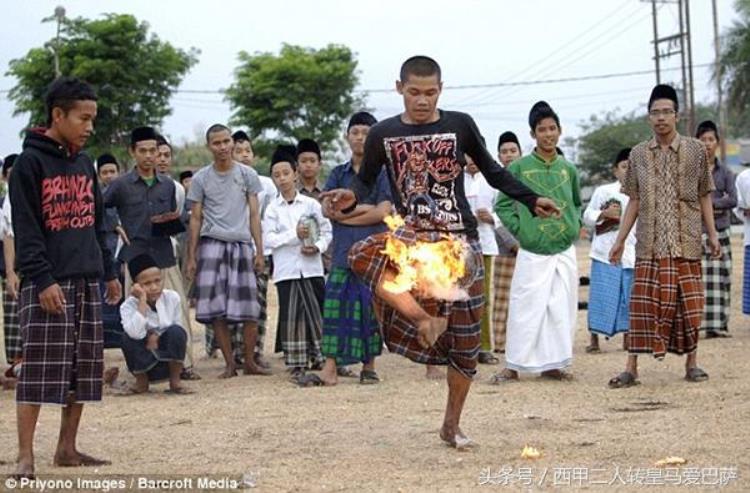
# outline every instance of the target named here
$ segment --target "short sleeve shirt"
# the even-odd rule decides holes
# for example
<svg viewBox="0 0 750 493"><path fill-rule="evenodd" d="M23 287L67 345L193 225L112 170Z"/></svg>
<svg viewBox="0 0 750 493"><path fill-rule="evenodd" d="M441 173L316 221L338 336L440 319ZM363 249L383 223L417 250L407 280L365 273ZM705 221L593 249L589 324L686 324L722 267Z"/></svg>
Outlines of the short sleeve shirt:
<svg viewBox="0 0 750 493"><path fill-rule="evenodd" d="M704 145L696 139L677 135L667 148L662 148L653 138L634 147L630 155L630 164L622 191L632 199L640 201L636 233L636 259L668 258L700 259L702 254L701 237L702 218L699 200L715 188L709 169Z"/></svg>
<svg viewBox="0 0 750 493"><path fill-rule="evenodd" d="M230 170L223 172L218 172L213 164L206 166L198 171L193 177L187 200L201 203L203 207L203 218L200 236L227 242L244 242L249 243L253 240L250 231L248 198L252 195L256 195L263 190L261 183L255 170L235 162Z"/></svg>

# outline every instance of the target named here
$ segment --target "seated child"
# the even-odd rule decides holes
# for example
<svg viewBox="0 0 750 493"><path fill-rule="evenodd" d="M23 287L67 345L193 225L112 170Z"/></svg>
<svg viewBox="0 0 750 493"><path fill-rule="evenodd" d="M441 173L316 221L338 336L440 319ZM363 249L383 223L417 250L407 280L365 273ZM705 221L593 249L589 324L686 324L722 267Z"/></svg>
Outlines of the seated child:
<svg viewBox="0 0 750 493"><path fill-rule="evenodd" d="M127 266L134 281L130 294L120 307L120 313L124 330L122 348L128 369L136 377L136 384L127 393L143 393L149 391L149 383L169 378L169 393L185 394L193 393L179 382L186 350L187 336L181 314L180 298L177 292L167 289L163 289L161 271L153 259L145 253L130 260Z"/></svg>

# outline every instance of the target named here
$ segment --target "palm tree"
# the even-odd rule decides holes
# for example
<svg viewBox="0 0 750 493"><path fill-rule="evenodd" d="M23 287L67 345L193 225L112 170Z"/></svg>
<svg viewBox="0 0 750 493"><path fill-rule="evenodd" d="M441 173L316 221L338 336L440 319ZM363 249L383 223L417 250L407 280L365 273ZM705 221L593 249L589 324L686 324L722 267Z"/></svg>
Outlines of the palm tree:
<svg viewBox="0 0 750 493"><path fill-rule="evenodd" d="M736 133L746 133L750 131L750 0L736 0L735 7L739 17L730 28L726 30L723 36L723 43L719 76L727 89L729 113Z"/></svg>

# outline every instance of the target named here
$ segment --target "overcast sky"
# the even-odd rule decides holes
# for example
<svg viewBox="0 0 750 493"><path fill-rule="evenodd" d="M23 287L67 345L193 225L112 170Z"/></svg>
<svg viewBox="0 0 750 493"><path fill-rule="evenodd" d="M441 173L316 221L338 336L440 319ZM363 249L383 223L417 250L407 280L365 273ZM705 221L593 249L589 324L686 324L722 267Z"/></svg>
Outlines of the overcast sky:
<svg viewBox="0 0 750 493"><path fill-rule="evenodd" d="M211 1L145 0L112 1L86 0L34 0L6 3L3 9L4 28L0 37L0 149L2 155L20 150L19 132L27 122L27 117L12 117L13 106L7 99L7 91L16 81L4 75L10 60L24 56L30 48L40 46L54 35L54 23L40 23L59 3L66 8L68 16L94 18L105 12L128 13L148 22L154 34L178 47L201 49L199 61L181 84L180 90L219 90L231 84L239 50L277 52L283 42L318 48L330 43L346 44L358 55L361 91L369 91L367 101L379 119L401 111L401 100L393 88L401 62L414 53L435 57L442 66L445 87L440 104L442 108L464 111L473 115L491 147L503 130L515 130L527 150L532 145L526 124L529 107L540 98L548 101L561 117L564 135L579 135L581 120L619 108L622 113L644 108L654 82L651 3L638 0L384 0L366 2L335 0ZM175 142L192 139L197 130L215 122L226 122L232 112L220 94L179 93L172 98L173 114L164 121L163 130ZM715 88L706 65L714 62L711 0L691 0L691 13L696 102L715 100ZM659 9L660 36L677 32L677 7L668 4ZM533 84L527 82L633 72L650 70L649 74L582 81ZM736 19L732 0L717 0L721 32ZM664 63L663 81L680 82L679 56ZM521 82L517 87L451 88L458 86Z"/></svg>

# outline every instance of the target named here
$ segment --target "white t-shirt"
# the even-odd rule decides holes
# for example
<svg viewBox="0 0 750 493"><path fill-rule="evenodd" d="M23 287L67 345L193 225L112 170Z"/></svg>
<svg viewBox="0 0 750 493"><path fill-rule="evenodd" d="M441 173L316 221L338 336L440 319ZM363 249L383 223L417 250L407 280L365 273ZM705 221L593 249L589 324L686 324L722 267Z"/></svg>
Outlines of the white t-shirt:
<svg viewBox="0 0 750 493"><path fill-rule="evenodd" d="M586 226L593 228L599 223L603 205L612 199L619 201L621 205L621 210L623 215L629 201L629 197L621 192L622 186L620 181L600 186L595 190L583 216L583 221ZM609 253L617 238L618 230L614 230L600 235L595 234L591 245L590 258L605 263L609 263ZM625 268L634 268L635 260L635 245L636 241L635 234L636 224L631 230L626 240L624 250L620 264Z"/></svg>
<svg viewBox="0 0 750 493"><path fill-rule="evenodd" d="M494 207L498 197L499 191L489 185L482 173L479 172L472 176L470 173L464 173L464 185L466 197L472 211L476 215L478 209L487 209L491 213L494 220L494 224L485 223L477 218L477 230L483 255L492 256L498 255L499 251L495 235L495 229L502 224L499 218L494 211Z"/></svg>
<svg viewBox="0 0 750 493"><path fill-rule="evenodd" d="M744 246L750 245L750 218L745 217L743 209L750 209L750 169L741 172L737 177L735 181L735 185L737 193L737 206L734 210L735 215L743 222L743 238Z"/></svg>

